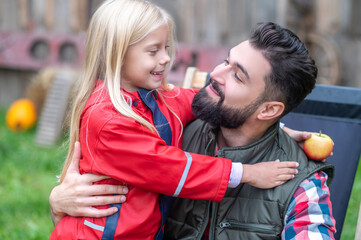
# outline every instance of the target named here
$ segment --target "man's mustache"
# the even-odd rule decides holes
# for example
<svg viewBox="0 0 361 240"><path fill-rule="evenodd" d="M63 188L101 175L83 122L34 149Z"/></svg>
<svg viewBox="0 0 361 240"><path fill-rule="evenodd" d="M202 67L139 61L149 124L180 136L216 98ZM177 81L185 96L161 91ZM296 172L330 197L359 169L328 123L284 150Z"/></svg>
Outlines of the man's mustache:
<svg viewBox="0 0 361 240"><path fill-rule="evenodd" d="M210 81L210 83L214 89L219 95L221 99L224 99L224 94L222 90L220 88L218 83L211 78L209 81Z"/></svg>

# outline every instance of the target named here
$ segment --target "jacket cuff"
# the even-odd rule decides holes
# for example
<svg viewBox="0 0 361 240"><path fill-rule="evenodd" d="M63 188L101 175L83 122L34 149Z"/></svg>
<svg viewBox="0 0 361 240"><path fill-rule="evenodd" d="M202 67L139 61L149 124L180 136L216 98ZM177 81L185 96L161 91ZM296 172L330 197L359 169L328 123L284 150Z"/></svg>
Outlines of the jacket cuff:
<svg viewBox="0 0 361 240"><path fill-rule="evenodd" d="M232 163L231 160L227 159L223 159L224 165L225 165L224 168L222 178L216 195L213 201L218 202L220 202L223 198L228 187L229 183L230 176L232 167Z"/></svg>
<svg viewBox="0 0 361 240"><path fill-rule="evenodd" d="M228 184L228 188L235 188L240 184L243 174L243 167L242 163L238 162L236 163L232 163L232 165L229 182Z"/></svg>

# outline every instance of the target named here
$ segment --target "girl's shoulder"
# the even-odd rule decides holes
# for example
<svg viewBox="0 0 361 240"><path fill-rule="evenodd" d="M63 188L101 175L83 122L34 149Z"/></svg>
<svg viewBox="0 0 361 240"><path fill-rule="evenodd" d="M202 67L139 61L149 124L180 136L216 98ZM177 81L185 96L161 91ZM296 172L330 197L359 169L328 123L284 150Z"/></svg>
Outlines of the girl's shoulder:
<svg viewBox="0 0 361 240"><path fill-rule="evenodd" d="M82 113L81 120L82 124L86 123L87 127L91 128L100 135L102 133L115 131L115 129L120 129L133 128L139 125L137 121L124 115L119 113L114 106L110 99L110 97L101 93L95 93L89 100L86 105Z"/></svg>
<svg viewBox="0 0 361 240"><path fill-rule="evenodd" d="M89 119L90 121L94 120L99 123L100 122L105 122L117 115L119 115L112 103L110 97L106 88L101 86L97 85L93 92L89 98L82 112L82 118Z"/></svg>
<svg viewBox="0 0 361 240"><path fill-rule="evenodd" d="M185 124L192 120L194 116L192 112L191 105L194 97L198 90L194 89L187 89L175 86L170 90L166 90L161 91L162 98L161 102L162 101L166 102L166 108L169 109L170 108L174 114L181 118L182 122ZM163 104L159 104L157 105L161 105Z"/></svg>

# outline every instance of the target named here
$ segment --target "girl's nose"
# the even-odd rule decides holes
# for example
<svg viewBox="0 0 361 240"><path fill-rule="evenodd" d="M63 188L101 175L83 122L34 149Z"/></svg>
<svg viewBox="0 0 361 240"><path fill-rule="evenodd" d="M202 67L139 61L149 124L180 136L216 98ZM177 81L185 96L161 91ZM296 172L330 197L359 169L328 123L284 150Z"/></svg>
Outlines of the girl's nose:
<svg viewBox="0 0 361 240"><path fill-rule="evenodd" d="M170 58L167 51L164 51L164 52L161 57L160 62L161 65L165 65L169 63L170 62Z"/></svg>

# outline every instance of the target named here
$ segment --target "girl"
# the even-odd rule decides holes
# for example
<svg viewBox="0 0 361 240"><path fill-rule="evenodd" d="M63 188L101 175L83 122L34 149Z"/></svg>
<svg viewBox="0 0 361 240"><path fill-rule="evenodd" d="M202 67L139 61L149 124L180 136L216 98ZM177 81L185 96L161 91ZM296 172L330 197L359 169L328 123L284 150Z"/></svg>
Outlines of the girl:
<svg viewBox="0 0 361 240"><path fill-rule="evenodd" d="M69 153L60 180L62 182L74 150L74 142L79 139L82 146L82 157L80 161L80 173L93 173L113 177L96 184L127 184L129 189L128 202L118 206L119 212L107 218L80 218L65 216L56 227L50 239L162 239L162 227L172 200L161 194L178 197L221 201L228 186L235 186L240 182L239 174L235 184L230 176L243 168L232 164L230 160L183 152L180 148L183 126L194 119L191 109L191 102L196 92L190 89L170 88L165 84L165 76L171 66L174 56L173 21L165 11L147 1L139 0L109 0L104 2L94 14L89 26L86 45L86 56L82 80L74 106L72 116ZM286 178L292 178L293 170ZM264 182L270 182L269 178L265 177Z"/></svg>

